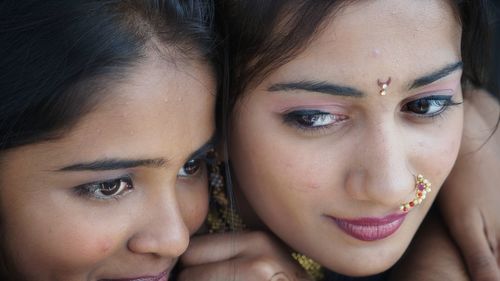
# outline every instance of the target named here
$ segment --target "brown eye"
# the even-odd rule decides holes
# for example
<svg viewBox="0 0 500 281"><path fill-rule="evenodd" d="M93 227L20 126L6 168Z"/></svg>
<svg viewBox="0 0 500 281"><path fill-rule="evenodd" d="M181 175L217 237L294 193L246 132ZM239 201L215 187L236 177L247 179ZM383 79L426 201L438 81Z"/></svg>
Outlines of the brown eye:
<svg viewBox="0 0 500 281"><path fill-rule="evenodd" d="M451 96L431 96L411 101L405 104L402 109L403 111L418 115L427 116L431 117L439 114L443 112L449 106L455 104L451 100Z"/></svg>
<svg viewBox="0 0 500 281"><path fill-rule="evenodd" d="M83 195L96 199L104 200L117 198L125 194L134 188L133 183L131 178L127 177L106 181L93 183L81 185L76 188L77 193Z"/></svg>
<svg viewBox="0 0 500 281"><path fill-rule="evenodd" d="M427 100L423 99L421 99L409 103L408 106L408 111L410 111L417 114L426 114L429 110L431 106L431 102Z"/></svg>
<svg viewBox="0 0 500 281"><path fill-rule="evenodd" d="M112 196L118 194L123 191L127 189L130 189L131 185L131 182L129 182L123 179L116 179L116 180L105 182L99 184L100 186L98 190L99 190L102 195L107 196Z"/></svg>
<svg viewBox="0 0 500 281"><path fill-rule="evenodd" d="M187 177L195 175L200 169L203 161L199 159L192 159L188 161L187 161L183 167L179 170L178 176L183 177Z"/></svg>
<svg viewBox="0 0 500 281"><path fill-rule="evenodd" d="M299 110L288 113L284 116L284 121L289 124L303 128L308 128L312 129L317 128L324 128L342 121L346 120L347 118L346 116L333 114L316 110Z"/></svg>

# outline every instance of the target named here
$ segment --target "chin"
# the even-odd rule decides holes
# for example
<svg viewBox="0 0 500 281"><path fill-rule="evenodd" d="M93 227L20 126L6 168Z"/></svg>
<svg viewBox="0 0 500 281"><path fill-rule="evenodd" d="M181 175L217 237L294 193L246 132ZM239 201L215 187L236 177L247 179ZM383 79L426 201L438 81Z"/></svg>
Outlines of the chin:
<svg viewBox="0 0 500 281"><path fill-rule="evenodd" d="M349 265L344 268L340 268L337 270L334 269L333 271L340 274L345 275L352 277L363 277L375 275L379 274L387 270L392 267L395 263L388 262L388 263L367 264L359 263Z"/></svg>
<svg viewBox="0 0 500 281"><path fill-rule="evenodd" d="M324 263L324 266L337 273L353 277L362 277L374 275L382 273L386 271L396 264L401 257L404 252L404 249L397 249L391 252L377 253L353 254L352 258L345 259L339 264L337 259L337 263L334 262L333 267L329 267L327 263Z"/></svg>

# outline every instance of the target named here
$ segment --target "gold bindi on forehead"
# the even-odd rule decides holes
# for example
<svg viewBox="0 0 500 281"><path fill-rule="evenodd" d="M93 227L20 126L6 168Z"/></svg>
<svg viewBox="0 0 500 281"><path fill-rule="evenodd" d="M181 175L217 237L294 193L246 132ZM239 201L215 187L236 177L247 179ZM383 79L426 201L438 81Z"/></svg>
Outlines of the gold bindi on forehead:
<svg viewBox="0 0 500 281"><path fill-rule="evenodd" d="M381 96L385 96L387 93L387 91L386 91L391 82L391 77L389 77L385 82L381 82L379 78L377 81L378 86L381 88L381 89L379 93Z"/></svg>

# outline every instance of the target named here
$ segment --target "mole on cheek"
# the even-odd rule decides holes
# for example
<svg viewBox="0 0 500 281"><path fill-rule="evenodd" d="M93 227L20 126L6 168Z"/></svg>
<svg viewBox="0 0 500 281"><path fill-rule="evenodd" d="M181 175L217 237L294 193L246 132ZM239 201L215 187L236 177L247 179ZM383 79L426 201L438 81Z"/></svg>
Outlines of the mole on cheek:
<svg viewBox="0 0 500 281"><path fill-rule="evenodd" d="M99 246L100 252L103 254L107 254L105 253L109 252L112 247L113 242L109 239L106 239L99 242Z"/></svg>
<svg viewBox="0 0 500 281"><path fill-rule="evenodd" d="M320 183L314 180L311 180L307 182L305 186L307 190L308 189L320 189L321 185Z"/></svg>
<svg viewBox="0 0 500 281"><path fill-rule="evenodd" d="M319 189L320 187L320 185L318 184L313 183L308 186L310 190L311 189Z"/></svg>

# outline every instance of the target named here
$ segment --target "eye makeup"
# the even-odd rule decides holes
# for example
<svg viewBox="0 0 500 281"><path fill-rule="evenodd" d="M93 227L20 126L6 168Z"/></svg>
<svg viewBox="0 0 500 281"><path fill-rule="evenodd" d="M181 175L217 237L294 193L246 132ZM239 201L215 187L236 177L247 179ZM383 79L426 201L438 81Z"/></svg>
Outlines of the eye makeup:
<svg viewBox="0 0 500 281"><path fill-rule="evenodd" d="M310 105L304 105L288 108L278 114L279 117L284 125L297 130L301 134L312 136L325 135L333 132L337 129L341 127L340 125L350 119L346 108L340 106Z"/></svg>
<svg viewBox="0 0 500 281"><path fill-rule="evenodd" d="M183 179L196 178L206 174L207 166L213 164L213 153L211 153L211 149L205 152L205 153L187 161L179 170L177 177Z"/></svg>
<svg viewBox="0 0 500 281"><path fill-rule="evenodd" d="M430 118L439 116L445 113L451 106L460 105L462 104L462 101L458 102L453 100L456 92L450 89L444 90L432 91L419 94L413 97L402 102L401 111L412 116L419 118Z"/></svg>
<svg viewBox="0 0 500 281"><path fill-rule="evenodd" d="M130 174L128 174L112 179L93 182L80 185L73 188L76 195L86 197L92 200L102 200L104 201L114 199L118 199L132 191L134 188L132 177Z"/></svg>
<svg viewBox="0 0 500 281"><path fill-rule="evenodd" d="M304 129L315 128L325 128L348 119L348 117L344 115L339 115L319 110L297 110L289 112L283 115L283 119L284 123Z"/></svg>

